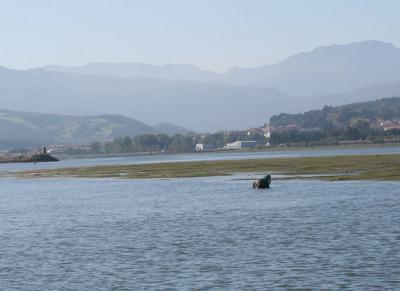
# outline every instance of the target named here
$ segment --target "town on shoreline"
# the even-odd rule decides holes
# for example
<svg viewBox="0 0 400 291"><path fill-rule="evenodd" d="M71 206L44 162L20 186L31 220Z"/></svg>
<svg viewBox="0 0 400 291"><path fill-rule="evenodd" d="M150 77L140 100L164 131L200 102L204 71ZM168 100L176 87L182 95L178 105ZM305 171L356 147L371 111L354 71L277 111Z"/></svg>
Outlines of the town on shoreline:
<svg viewBox="0 0 400 291"><path fill-rule="evenodd" d="M119 135L110 140L92 141L88 143L74 143L68 142L56 143L47 141L46 145L50 154L55 155L103 155L126 154L167 153L179 153L233 150L265 150L272 148L330 146L384 144L395 144L400 143L400 96L372 101L356 103L334 107L326 106L319 110L312 110L307 112L294 114L282 113L271 117L268 123L261 126L240 130L225 130L213 133L204 133L188 132L184 134L146 133L123 136ZM15 156L22 155L32 155L31 149L19 148L14 148L7 153Z"/></svg>

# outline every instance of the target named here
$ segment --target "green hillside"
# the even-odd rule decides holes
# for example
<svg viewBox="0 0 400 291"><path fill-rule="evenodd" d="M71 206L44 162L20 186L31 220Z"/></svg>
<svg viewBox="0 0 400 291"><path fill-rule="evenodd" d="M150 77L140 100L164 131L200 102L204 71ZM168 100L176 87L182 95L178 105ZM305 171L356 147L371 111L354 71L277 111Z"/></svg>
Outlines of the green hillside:
<svg viewBox="0 0 400 291"><path fill-rule="evenodd" d="M0 110L0 148L26 147L52 143L88 143L94 141L104 141L123 136L134 136L145 133L164 133L163 127L157 126L153 127L136 120L120 115L103 115L83 117L79 116L67 116L51 114L28 113L4 110ZM169 124L166 130L168 134L181 133L185 130L180 127Z"/></svg>
<svg viewBox="0 0 400 291"><path fill-rule="evenodd" d="M271 145L292 144L308 146L319 145L329 145L353 143L396 143L400 142L400 97L393 97L367 102L357 103L335 107L326 106L320 110L314 110L303 113L293 114L289 114L283 113L272 117L269 124L272 133L270 141Z"/></svg>
<svg viewBox="0 0 400 291"><path fill-rule="evenodd" d="M334 107L326 106L320 110L314 110L303 113L291 114L282 113L271 117L270 121L270 125L274 127L279 127L291 125L297 125L302 128L318 128L326 130L336 128L345 128L351 126L357 122L357 121L364 120L372 124L385 121L392 121L400 118L400 97L393 97L373 101L357 103L341 106Z"/></svg>

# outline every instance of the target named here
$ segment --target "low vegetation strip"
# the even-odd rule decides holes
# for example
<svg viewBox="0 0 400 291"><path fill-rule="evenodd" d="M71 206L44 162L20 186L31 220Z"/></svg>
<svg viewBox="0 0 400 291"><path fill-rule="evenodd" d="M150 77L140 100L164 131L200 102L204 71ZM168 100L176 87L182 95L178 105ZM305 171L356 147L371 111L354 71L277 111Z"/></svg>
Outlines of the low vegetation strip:
<svg viewBox="0 0 400 291"><path fill-rule="evenodd" d="M333 181L342 180L400 180L400 154L392 154L388 155L364 155L342 156L314 157L279 158L248 159L244 160L187 162L147 164L102 166L79 168L69 168L27 171L17 172L12 175L23 178L68 177L95 178L124 178L131 179L154 178L173 178L219 176L231 175L237 173L261 173L284 174L291 178L303 178L309 175L314 179L316 178Z"/></svg>
<svg viewBox="0 0 400 291"><path fill-rule="evenodd" d="M58 159L48 154L46 154L40 153L42 154L24 155L18 155L4 156L0 156L0 163L28 163L47 162L54 162L58 161Z"/></svg>

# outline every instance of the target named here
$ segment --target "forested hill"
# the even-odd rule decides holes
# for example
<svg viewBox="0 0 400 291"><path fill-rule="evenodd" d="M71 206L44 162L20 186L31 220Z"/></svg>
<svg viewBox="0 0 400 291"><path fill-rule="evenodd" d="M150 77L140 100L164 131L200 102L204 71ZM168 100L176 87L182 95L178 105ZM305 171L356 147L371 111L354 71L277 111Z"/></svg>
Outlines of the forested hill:
<svg viewBox="0 0 400 291"><path fill-rule="evenodd" d="M155 134L160 133L172 135L175 134L186 134L188 130L172 124L165 123L155 126L151 126L134 119L119 115L76 116L70 116L51 114L33 113L12 111L0 109L0 149L6 149L20 147L32 147L38 145L51 143L72 144L89 143L93 141L104 141L123 136L134 136L145 133L151 133Z"/></svg>
<svg viewBox="0 0 400 291"><path fill-rule="evenodd" d="M340 128L342 129L351 126L358 121L366 121L371 124L387 121L396 121L400 119L400 97L393 97L391 98L386 98L374 101L355 103L347 105L334 107L326 106L320 110L314 110L303 113L291 114L282 113L271 117L270 124L273 128L296 126L300 128L311 129L309 128L326 130Z"/></svg>

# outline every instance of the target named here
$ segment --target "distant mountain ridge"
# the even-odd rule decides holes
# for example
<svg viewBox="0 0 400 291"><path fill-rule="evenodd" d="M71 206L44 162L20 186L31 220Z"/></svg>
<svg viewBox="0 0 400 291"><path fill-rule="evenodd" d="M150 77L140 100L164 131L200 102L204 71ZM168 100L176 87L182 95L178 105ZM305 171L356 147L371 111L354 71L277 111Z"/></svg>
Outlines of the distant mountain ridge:
<svg viewBox="0 0 400 291"><path fill-rule="evenodd" d="M218 78L218 74L211 71L202 70L193 65L170 64L158 66L140 63L91 63L81 66L61 66L55 65L40 67L47 71L52 71L74 73L86 75L105 76L111 76L123 78L150 78L154 79L177 80L215 82Z"/></svg>
<svg viewBox="0 0 400 291"><path fill-rule="evenodd" d="M245 84L249 86L266 87L275 88L291 95L300 96L314 94L331 94L346 93L364 87L400 80L400 50L391 44L378 41L365 41L343 45L334 45L317 48L310 52L297 54L277 64L251 69L239 69L232 70L227 73L227 78L229 82Z"/></svg>
<svg viewBox="0 0 400 291"><path fill-rule="evenodd" d="M14 70L0 67L0 93L1 107L13 110L74 115L97 115L107 113L121 114L152 124L163 122L178 124L186 128L201 132L213 132L218 130L246 128L264 124L273 115L283 112L291 113L313 109L328 105L332 106L387 97L400 96L400 58L399 49L390 44L376 41L368 41L342 45L335 45L318 48L310 52L297 54L277 64L248 69L236 68L222 74L202 70L190 65L174 65L156 66L141 64L112 64L100 63L74 67L47 66L43 68L27 70Z"/></svg>
<svg viewBox="0 0 400 291"><path fill-rule="evenodd" d="M368 86L372 86L395 81L400 81L400 50L392 44L373 40L369 41L356 42L343 45L331 45L317 48L311 51L294 55L276 64L252 68L245 68L235 67L226 72L221 74L209 71L201 70L191 65L171 65L158 66L135 63L112 64L102 63L94 63L81 66L47 66L42 68L48 71L70 72L91 75L106 75L119 77L136 78L140 77L173 80L186 80L219 83L231 85L264 88L274 88L292 96L336 94L344 94Z"/></svg>
<svg viewBox="0 0 400 291"><path fill-rule="evenodd" d="M134 136L140 134L147 133L186 134L188 130L169 123L167 128L162 124L155 126L150 126L134 119L119 115L76 116L70 116L51 114L45 114L13 111L0 109L0 146L6 147L31 146L49 143L68 143L72 144L85 143L96 141L103 141L124 136Z"/></svg>
<svg viewBox="0 0 400 291"><path fill-rule="evenodd" d="M292 98L274 89L239 87L220 84L191 81L155 79L143 78L122 78L110 76L81 75L73 73L53 72L37 69L24 71L5 69L0 69L0 98L2 102L2 107L13 110L74 115L96 115L106 113L116 113L124 115L152 124L163 122L173 123L197 131L214 131L226 128L244 128L259 124L264 124L268 116L277 111L295 109Z"/></svg>

